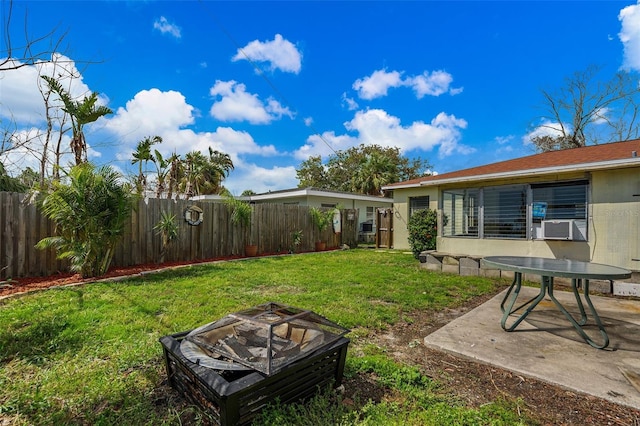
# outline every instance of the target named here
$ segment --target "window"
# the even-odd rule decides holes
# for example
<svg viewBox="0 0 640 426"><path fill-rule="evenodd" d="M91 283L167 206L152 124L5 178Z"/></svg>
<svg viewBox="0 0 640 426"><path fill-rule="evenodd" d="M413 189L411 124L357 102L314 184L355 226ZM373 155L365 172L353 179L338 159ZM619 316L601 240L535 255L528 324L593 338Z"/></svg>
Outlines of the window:
<svg viewBox="0 0 640 426"><path fill-rule="evenodd" d="M417 210L425 210L429 209L429 196L424 196L420 197L411 197L409 200L410 207L409 216L410 218Z"/></svg>
<svg viewBox="0 0 640 426"><path fill-rule="evenodd" d="M484 219L483 234L485 238L526 238L526 216L527 206L525 185L510 187L493 187L484 189Z"/></svg>
<svg viewBox="0 0 640 426"><path fill-rule="evenodd" d="M366 219L367 223L369 221L373 222L373 221L375 218L375 207L371 206L367 206L366 209Z"/></svg>
<svg viewBox="0 0 640 426"><path fill-rule="evenodd" d="M479 198L479 189L462 189L464 190L443 191L443 236L460 236L477 237L479 228L479 218L478 214Z"/></svg>
<svg viewBox="0 0 640 426"><path fill-rule="evenodd" d="M587 219L587 191L588 185L586 181L557 184L532 185L532 192L534 211L536 206L545 206L545 211L539 211L537 215L534 213L532 218L535 223L544 220L571 219Z"/></svg>
<svg viewBox="0 0 640 426"><path fill-rule="evenodd" d="M366 209L366 215L365 220L361 225L361 232L369 233L373 232L374 227L375 213L375 207L371 206L367 206Z"/></svg>
<svg viewBox="0 0 640 426"><path fill-rule="evenodd" d="M586 235L588 200L588 181L573 181L526 185L509 185L481 188L446 190L442 192L442 236L448 236L511 239L541 238L538 234L542 220L572 219L582 220Z"/></svg>

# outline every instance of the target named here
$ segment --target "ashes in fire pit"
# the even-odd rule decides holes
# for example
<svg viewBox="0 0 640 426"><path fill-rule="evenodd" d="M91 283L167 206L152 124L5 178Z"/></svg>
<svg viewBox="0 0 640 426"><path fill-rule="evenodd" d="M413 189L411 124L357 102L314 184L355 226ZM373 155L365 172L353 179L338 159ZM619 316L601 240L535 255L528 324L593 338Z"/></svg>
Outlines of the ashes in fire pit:
<svg viewBox="0 0 640 426"><path fill-rule="evenodd" d="M219 320L200 327L189 333L180 346L184 355L193 362L214 368L231 369L242 369L242 366L270 375L277 373L290 364L324 346L329 345L349 331L310 311L271 302L247 310L231 314Z"/></svg>
<svg viewBox="0 0 640 426"><path fill-rule="evenodd" d="M161 338L169 382L189 399L209 413L216 424L225 425L247 424L266 404L278 400L282 403L292 402L312 395L320 388L332 384L336 386L341 383L349 340L343 336L349 331L310 311L271 302L229 315L189 332L179 333Z"/></svg>

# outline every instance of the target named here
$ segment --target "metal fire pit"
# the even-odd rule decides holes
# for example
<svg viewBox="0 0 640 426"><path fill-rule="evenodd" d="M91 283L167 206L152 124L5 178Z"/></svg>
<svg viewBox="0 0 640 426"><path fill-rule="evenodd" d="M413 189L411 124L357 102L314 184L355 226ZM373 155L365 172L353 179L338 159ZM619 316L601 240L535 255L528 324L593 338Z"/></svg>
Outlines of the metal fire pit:
<svg viewBox="0 0 640 426"><path fill-rule="evenodd" d="M191 401L202 408L219 425L242 425L250 423L263 407L277 400L283 404L306 398L329 385L337 386L341 383L349 340L342 335L349 331L312 312L274 303L267 303L226 317L193 330L166 336L161 338L169 383ZM251 349L240 347L247 344Z"/></svg>

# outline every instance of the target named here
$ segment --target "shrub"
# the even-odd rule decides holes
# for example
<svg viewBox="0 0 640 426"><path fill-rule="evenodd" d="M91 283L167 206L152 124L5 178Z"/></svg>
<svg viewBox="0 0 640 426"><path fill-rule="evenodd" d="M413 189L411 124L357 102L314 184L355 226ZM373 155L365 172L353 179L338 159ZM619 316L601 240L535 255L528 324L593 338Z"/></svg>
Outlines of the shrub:
<svg viewBox="0 0 640 426"><path fill-rule="evenodd" d="M434 210L425 209L414 212L410 218L408 223L409 241L414 257L417 259L422 251L436 249L437 223L437 212Z"/></svg>
<svg viewBox="0 0 640 426"><path fill-rule="evenodd" d="M55 248L58 259L70 259L72 271L80 273L84 277L100 276L106 273L113 257L115 247L124 232L125 223L130 217L133 207L134 197L128 184L122 182L122 176L108 165L96 169L91 163L83 163L72 168L68 175L68 183L54 182L53 189L39 200L40 210L55 223L56 235L42 239L35 246L40 249Z"/></svg>

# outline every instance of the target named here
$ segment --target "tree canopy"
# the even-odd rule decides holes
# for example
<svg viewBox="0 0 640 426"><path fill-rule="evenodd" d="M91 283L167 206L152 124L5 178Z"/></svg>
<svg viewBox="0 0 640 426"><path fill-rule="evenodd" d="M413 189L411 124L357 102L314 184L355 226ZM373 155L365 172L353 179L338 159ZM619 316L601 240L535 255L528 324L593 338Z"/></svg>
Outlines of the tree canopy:
<svg viewBox="0 0 640 426"><path fill-rule="evenodd" d="M395 182L407 180L423 176L430 166L427 161L418 158L410 159L402 155L398 147L383 147L376 145L361 145L357 147L353 147L330 156L326 164L323 164L321 156L313 156L302 163L296 171L299 182L298 187L311 187L372 195L382 195L382 186Z"/></svg>
<svg viewBox="0 0 640 426"><path fill-rule="evenodd" d="M138 164L138 174L134 179L137 192L142 193L155 186L155 194L159 198L166 194L167 198L172 198L174 194L182 194L187 198L197 195L212 194L220 194L224 189L222 182L234 168L233 162L228 154L208 148L208 156L196 150L187 153L183 158L175 152L165 159L158 149L152 150L152 146L163 142L162 136L148 136L140 140L132 156L131 164ZM155 165L155 179L148 182L146 166L149 161Z"/></svg>
<svg viewBox="0 0 640 426"><path fill-rule="evenodd" d="M602 68L590 65L585 71L577 72L565 79L565 85L556 92L542 90L545 113L542 117L543 124L539 126L531 140L539 151L548 151L579 147L594 144L633 139L638 137L640 133L638 118L640 111L640 87L636 78L624 71L618 71L608 82L596 79Z"/></svg>

